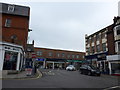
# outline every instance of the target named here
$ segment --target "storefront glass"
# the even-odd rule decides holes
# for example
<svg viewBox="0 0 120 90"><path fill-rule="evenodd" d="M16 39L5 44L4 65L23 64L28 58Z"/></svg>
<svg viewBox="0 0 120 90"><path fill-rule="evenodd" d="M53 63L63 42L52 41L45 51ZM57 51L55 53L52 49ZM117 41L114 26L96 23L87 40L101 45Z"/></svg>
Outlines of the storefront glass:
<svg viewBox="0 0 120 90"><path fill-rule="evenodd" d="M118 63L116 62L117 63L112 62L114 63L111 63L111 68L112 74L120 74L120 62Z"/></svg>
<svg viewBox="0 0 120 90"><path fill-rule="evenodd" d="M4 61L3 70L16 70L17 62L18 53L17 52L5 51Z"/></svg>

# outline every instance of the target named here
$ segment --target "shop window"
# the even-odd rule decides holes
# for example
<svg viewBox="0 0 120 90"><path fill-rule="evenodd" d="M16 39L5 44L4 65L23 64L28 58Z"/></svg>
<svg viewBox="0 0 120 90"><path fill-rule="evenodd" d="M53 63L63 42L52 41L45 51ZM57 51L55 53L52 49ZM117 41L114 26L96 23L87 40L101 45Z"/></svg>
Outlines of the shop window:
<svg viewBox="0 0 120 90"><path fill-rule="evenodd" d="M4 61L3 70L16 70L17 62L18 53L16 52L5 51Z"/></svg>
<svg viewBox="0 0 120 90"><path fill-rule="evenodd" d="M120 63L119 62L117 63L111 63L111 68L112 74L120 74Z"/></svg>
<svg viewBox="0 0 120 90"><path fill-rule="evenodd" d="M6 27L11 27L11 19L6 19L5 26Z"/></svg>
<svg viewBox="0 0 120 90"><path fill-rule="evenodd" d="M120 42L118 42L118 52L120 52Z"/></svg>

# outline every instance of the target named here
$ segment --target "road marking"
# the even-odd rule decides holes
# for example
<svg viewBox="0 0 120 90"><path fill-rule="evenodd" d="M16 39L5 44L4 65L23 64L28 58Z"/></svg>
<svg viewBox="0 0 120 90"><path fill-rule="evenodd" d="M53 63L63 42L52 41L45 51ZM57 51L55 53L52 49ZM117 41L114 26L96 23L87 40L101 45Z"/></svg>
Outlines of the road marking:
<svg viewBox="0 0 120 90"><path fill-rule="evenodd" d="M120 88L120 86L115 86L111 87L104 89L102 90L109 90L117 88Z"/></svg>

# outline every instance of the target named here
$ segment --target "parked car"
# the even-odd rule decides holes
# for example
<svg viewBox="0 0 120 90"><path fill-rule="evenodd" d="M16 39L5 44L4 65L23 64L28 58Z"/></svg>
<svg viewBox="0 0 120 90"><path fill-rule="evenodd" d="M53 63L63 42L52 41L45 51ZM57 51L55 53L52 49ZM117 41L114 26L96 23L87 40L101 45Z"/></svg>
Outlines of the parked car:
<svg viewBox="0 0 120 90"><path fill-rule="evenodd" d="M66 70L70 71L74 71L75 69L74 65L70 65L66 67Z"/></svg>
<svg viewBox="0 0 120 90"><path fill-rule="evenodd" d="M79 70L80 73L82 74L86 74L90 76L91 75L95 75L100 76L101 74L100 70L97 68L91 65L82 65Z"/></svg>

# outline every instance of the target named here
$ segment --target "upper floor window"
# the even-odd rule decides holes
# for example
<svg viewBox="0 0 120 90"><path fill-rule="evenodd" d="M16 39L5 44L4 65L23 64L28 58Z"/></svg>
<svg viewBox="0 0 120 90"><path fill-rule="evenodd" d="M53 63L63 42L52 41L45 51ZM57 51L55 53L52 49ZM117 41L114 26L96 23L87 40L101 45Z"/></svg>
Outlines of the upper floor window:
<svg viewBox="0 0 120 90"><path fill-rule="evenodd" d="M5 27L11 27L11 19L6 19L5 23Z"/></svg>
<svg viewBox="0 0 120 90"><path fill-rule="evenodd" d="M75 55L72 55L72 58L75 58Z"/></svg>
<svg viewBox="0 0 120 90"><path fill-rule="evenodd" d="M103 43L102 46L102 50L105 51L106 51L106 43Z"/></svg>
<svg viewBox="0 0 120 90"><path fill-rule="evenodd" d="M80 56L78 55L76 55L77 60Z"/></svg>
<svg viewBox="0 0 120 90"><path fill-rule="evenodd" d="M100 52L100 45L97 45L96 49L97 47L97 52Z"/></svg>
<svg viewBox="0 0 120 90"><path fill-rule="evenodd" d="M117 35L120 35L120 30L117 30Z"/></svg>
<svg viewBox="0 0 120 90"><path fill-rule="evenodd" d="M92 53L96 52L95 51L94 45L92 48Z"/></svg>
<svg viewBox="0 0 120 90"><path fill-rule="evenodd" d="M42 55L42 51L37 51L37 55L40 56Z"/></svg>
<svg viewBox="0 0 120 90"><path fill-rule="evenodd" d="M12 5L8 5L8 12L14 12L14 7L16 6Z"/></svg>
<svg viewBox="0 0 120 90"><path fill-rule="evenodd" d="M101 38L104 39L105 38L105 34L104 31L101 35Z"/></svg>
<svg viewBox="0 0 120 90"><path fill-rule="evenodd" d="M91 37L91 42L94 42L94 37Z"/></svg>
<svg viewBox="0 0 120 90"><path fill-rule="evenodd" d="M52 56L52 52L49 52L49 56Z"/></svg>
<svg viewBox="0 0 120 90"><path fill-rule="evenodd" d="M96 36L96 40L100 40L100 35L98 33Z"/></svg>
<svg viewBox="0 0 120 90"><path fill-rule="evenodd" d="M70 55L67 55L68 58L70 58Z"/></svg>
<svg viewBox="0 0 120 90"><path fill-rule="evenodd" d="M65 55L66 54L62 53L62 57L65 57Z"/></svg>
<svg viewBox="0 0 120 90"><path fill-rule="evenodd" d="M61 54L57 53L57 57L60 57L60 55Z"/></svg>

